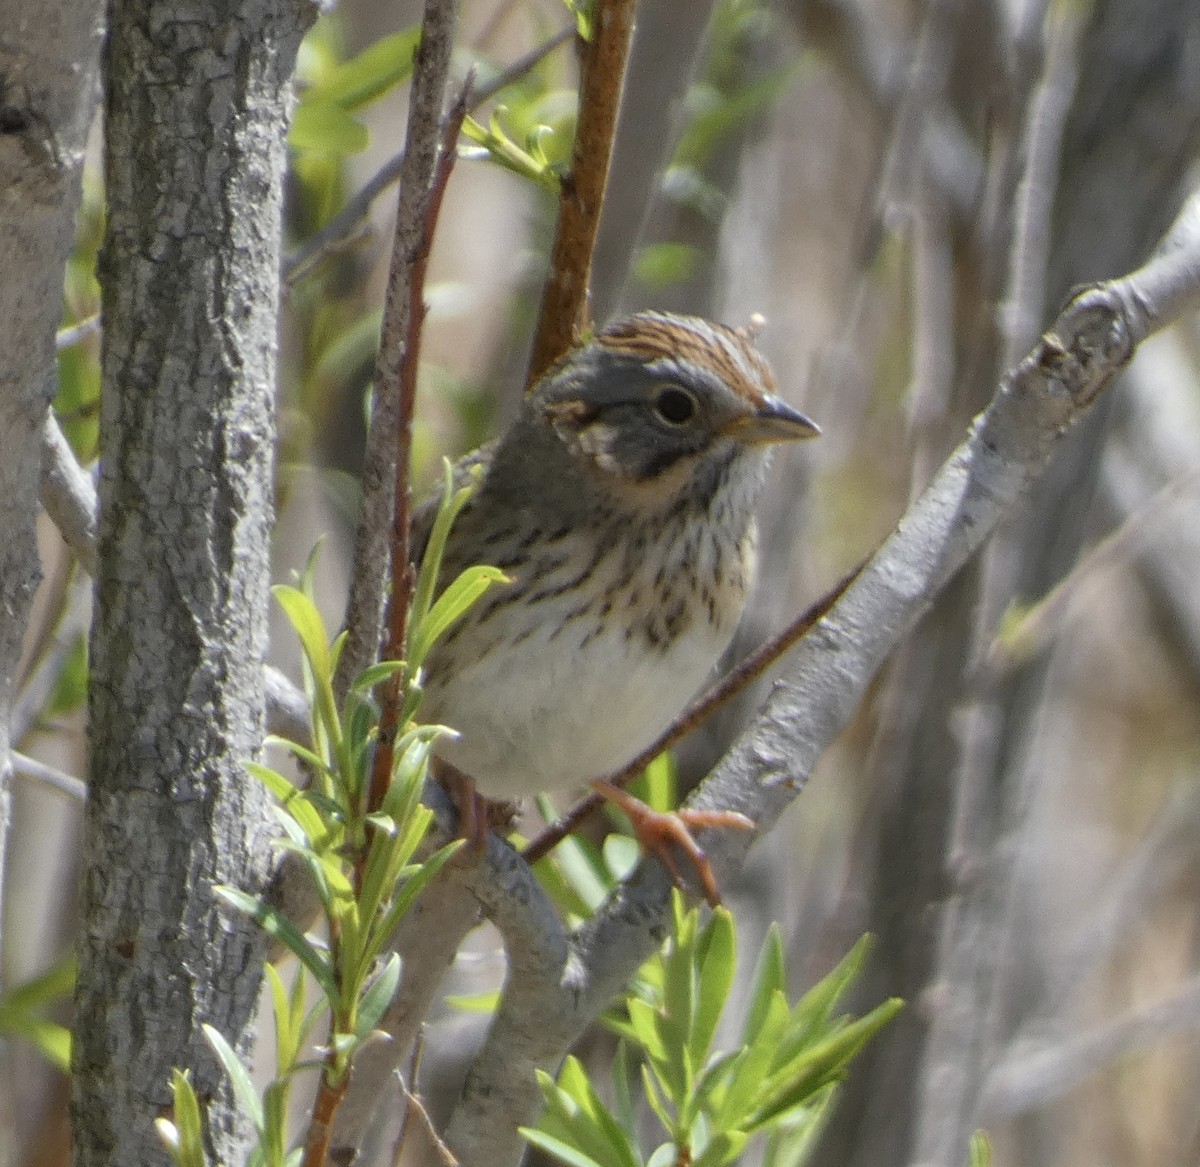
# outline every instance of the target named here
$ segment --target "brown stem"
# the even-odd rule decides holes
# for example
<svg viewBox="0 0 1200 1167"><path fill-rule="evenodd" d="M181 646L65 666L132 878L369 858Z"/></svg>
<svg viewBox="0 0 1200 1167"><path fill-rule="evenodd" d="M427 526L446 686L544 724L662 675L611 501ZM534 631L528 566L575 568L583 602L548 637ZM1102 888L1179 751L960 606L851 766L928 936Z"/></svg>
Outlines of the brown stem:
<svg viewBox="0 0 1200 1167"><path fill-rule="evenodd" d="M592 39L582 45L579 111L570 172L562 182L557 223L526 383L531 387L553 362L570 349L590 322L590 281L592 260L609 168L624 77L632 37L636 0L595 0Z"/></svg>
<svg viewBox="0 0 1200 1167"><path fill-rule="evenodd" d="M338 1108L346 1095L350 1079L350 1074L343 1074L339 1084L331 1084L328 1080L326 1074L322 1072L307 1132L301 1167L324 1167L327 1159L334 1118Z"/></svg>
<svg viewBox="0 0 1200 1167"><path fill-rule="evenodd" d="M749 655L682 714L659 738L615 774L604 776L603 782L622 787L635 777L659 754L677 744L700 725L718 709L743 691L797 643L831 608L864 568L865 560L800 615L782 632ZM522 852L523 857L532 865L577 828L605 800L600 794L592 794L580 800L554 823L545 828Z"/></svg>
<svg viewBox="0 0 1200 1167"><path fill-rule="evenodd" d="M380 345L374 379L374 406L362 473L362 493L345 621L346 637L333 683L340 703L355 678L377 658L384 635L386 586L391 576L392 529L395 501L397 438L401 433L399 392L414 282L410 268L419 255L443 136L441 121L452 54L457 0L426 0L410 93L410 107Z"/></svg>
<svg viewBox="0 0 1200 1167"><path fill-rule="evenodd" d="M456 155L456 143L468 105L468 96L472 81L470 76L448 114L426 205L421 235L410 266L409 301L400 376L395 495L392 530L391 575L392 585L382 660L402 660L407 650L407 626L415 576L409 554L411 495L409 483L412 423L416 394L421 332L427 309L423 295L434 231ZM403 677L398 673L382 686L379 738L373 761L368 807L375 811L381 806L391 779L395 742L403 693Z"/></svg>

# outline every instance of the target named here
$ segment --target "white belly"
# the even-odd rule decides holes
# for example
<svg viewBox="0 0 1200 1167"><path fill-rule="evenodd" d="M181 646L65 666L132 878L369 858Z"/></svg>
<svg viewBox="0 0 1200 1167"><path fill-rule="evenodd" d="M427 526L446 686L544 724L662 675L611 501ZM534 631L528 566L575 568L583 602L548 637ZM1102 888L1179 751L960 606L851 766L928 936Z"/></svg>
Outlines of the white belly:
<svg viewBox="0 0 1200 1167"><path fill-rule="evenodd" d="M661 734L704 685L733 633L701 621L665 650L648 652L644 640L627 638L622 627L614 626L588 638L595 628L587 621L568 626L551 642L550 637L557 622L548 611L544 625L503 654L493 653L458 671L422 709L422 720L446 722L461 733L459 740L439 743L436 753L474 779L482 793L493 798L513 798L581 783L616 771Z"/></svg>

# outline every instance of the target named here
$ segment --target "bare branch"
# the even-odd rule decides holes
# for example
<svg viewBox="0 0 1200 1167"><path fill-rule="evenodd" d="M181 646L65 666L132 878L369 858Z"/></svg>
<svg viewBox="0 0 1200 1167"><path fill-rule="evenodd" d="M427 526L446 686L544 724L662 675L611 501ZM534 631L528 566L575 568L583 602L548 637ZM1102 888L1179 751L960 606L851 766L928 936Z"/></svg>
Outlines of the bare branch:
<svg viewBox="0 0 1200 1167"><path fill-rule="evenodd" d="M590 324L590 288L593 253L602 207L626 66L632 38L636 0L600 0L593 6L592 39L583 46L578 119L570 174L563 180L556 228L527 377L527 386L532 386L548 367L575 344L581 331Z"/></svg>
<svg viewBox="0 0 1200 1167"><path fill-rule="evenodd" d="M355 677L372 662L379 650L383 625L385 584L391 561L392 516L396 500L397 435L400 422L400 370L405 360L413 269L418 263L441 140L440 119L450 69L456 13L456 0L427 0L412 81L405 155L401 171L399 202L385 307L385 325L376 366L374 404L362 475L362 495L345 622L348 634L335 679L335 691L342 697Z"/></svg>

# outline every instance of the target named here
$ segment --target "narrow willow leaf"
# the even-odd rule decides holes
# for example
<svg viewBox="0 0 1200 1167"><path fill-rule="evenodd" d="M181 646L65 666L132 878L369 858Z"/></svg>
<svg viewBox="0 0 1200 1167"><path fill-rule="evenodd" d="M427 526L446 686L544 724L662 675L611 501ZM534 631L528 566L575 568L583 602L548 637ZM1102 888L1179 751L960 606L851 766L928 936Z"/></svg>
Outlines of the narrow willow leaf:
<svg viewBox="0 0 1200 1167"><path fill-rule="evenodd" d="M433 645L479 600L492 584L509 582L509 577L496 568L480 564L465 569L443 592L414 630L410 653L415 663L422 664Z"/></svg>
<svg viewBox="0 0 1200 1167"><path fill-rule="evenodd" d="M703 933L697 954L695 1017L691 1038L691 1053L695 1067L702 1067L707 1060L720 1018L732 987L736 968L736 939L732 917L727 909L719 908L714 913Z"/></svg>
<svg viewBox="0 0 1200 1167"><path fill-rule="evenodd" d="M279 802L281 807L300 827L309 843L318 848L329 838L328 828L318 812L302 791L281 774L271 768L252 761L244 763L248 772L263 784Z"/></svg>
<svg viewBox="0 0 1200 1167"><path fill-rule="evenodd" d="M206 1022L202 1027L202 1031L226 1072L236 1097L261 1137L264 1130L264 1116L260 1100L247 1069L222 1034Z"/></svg>
<svg viewBox="0 0 1200 1167"><path fill-rule="evenodd" d="M273 587L272 592L297 634L306 657L318 678L331 676L331 665L329 653L327 632L319 612L312 600L297 588L280 584Z"/></svg>
<svg viewBox="0 0 1200 1167"><path fill-rule="evenodd" d="M777 923L773 922L764 940L756 965L742 1039L744 1045L752 1042L760 1031L774 993L783 991L785 984L783 949L780 930Z"/></svg>
<svg viewBox="0 0 1200 1167"><path fill-rule="evenodd" d="M206 1167L207 1159L204 1150L203 1125L199 1102L187 1072L175 1069L172 1073L173 1122L164 1119L156 1120L156 1127L167 1144L178 1167Z"/></svg>
<svg viewBox="0 0 1200 1167"><path fill-rule="evenodd" d="M407 668L407 662L390 660L379 662L368 667L355 679L351 687L351 691L362 692L369 692L381 683L405 672Z"/></svg>
<svg viewBox="0 0 1200 1167"><path fill-rule="evenodd" d="M737 1161L741 1155L748 1141L748 1136L737 1131L721 1131L713 1136L702 1153L693 1160L693 1167L724 1167Z"/></svg>
<svg viewBox="0 0 1200 1167"><path fill-rule="evenodd" d="M270 935L292 952L313 976L335 1013L340 1000L340 994L330 962L294 924L278 911L254 897L238 889L218 884L213 890L217 896L252 918Z"/></svg>
<svg viewBox="0 0 1200 1167"><path fill-rule="evenodd" d="M398 954L393 952L384 967L371 983L363 994L359 1004L356 1031L356 1035L363 1040L374 1030L393 999L399 983L401 968L401 962Z"/></svg>
<svg viewBox="0 0 1200 1167"><path fill-rule="evenodd" d="M330 70L310 89L322 99L335 102L345 110L357 109L376 99L408 78L412 74L414 55L420 36L420 26L414 25L375 41L360 53Z"/></svg>
<svg viewBox="0 0 1200 1167"><path fill-rule="evenodd" d="M297 104L288 138L289 144L293 149L331 157L350 156L361 152L369 145L370 135L365 125L335 101L310 98Z"/></svg>
<svg viewBox="0 0 1200 1167"><path fill-rule="evenodd" d="M608 1166L583 1153L570 1143L562 1139L551 1136L535 1128L519 1127L519 1132L532 1146L543 1151L568 1167L608 1167Z"/></svg>

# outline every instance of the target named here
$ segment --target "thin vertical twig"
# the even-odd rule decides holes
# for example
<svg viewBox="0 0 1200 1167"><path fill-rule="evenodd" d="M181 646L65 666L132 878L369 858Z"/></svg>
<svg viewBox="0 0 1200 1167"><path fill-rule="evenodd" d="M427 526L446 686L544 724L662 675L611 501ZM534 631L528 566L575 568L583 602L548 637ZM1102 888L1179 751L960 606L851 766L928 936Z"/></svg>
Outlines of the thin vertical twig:
<svg viewBox="0 0 1200 1167"><path fill-rule="evenodd" d="M626 68L632 38L636 0L596 0L591 39L582 45L578 120L570 172L562 182L557 223L527 377L527 386L532 386L555 360L569 350L590 322L590 279L595 242L604 198Z"/></svg>
<svg viewBox="0 0 1200 1167"><path fill-rule="evenodd" d="M375 369L373 412L364 461L361 502L345 621L347 636L333 685L340 701L355 677L377 658L383 632L385 587L390 571L400 422L402 373L408 340L414 265L418 264L429 204L433 196L441 139L441 116L450 69L457 0L426 0L421 35L415 58L404 159L400 180L397 219L386 295L380 348Z"/></svg>
<svg viewBox="0 0 1200 1167"><path fill-rule="evenodd" d="M409 308L399 391L400 408L397 423L397 449L391 555L391 592L383 659L400 660L406 656L408 616L412 600L414 574L409 554L411 501L409 484L412 424L416 396L421 333L427 309L423 295L435 227L456 155L456 143L466 112L471 82L469 78L448 116L427 205L422 234L410 268ZM383 687L379 737L373 760L369 806L375 810L381 806L391 778L402 697L403 678L397 673Z"/></svg>

